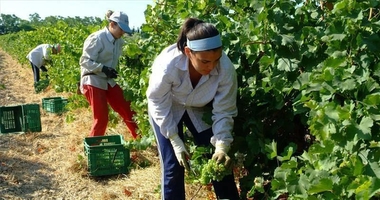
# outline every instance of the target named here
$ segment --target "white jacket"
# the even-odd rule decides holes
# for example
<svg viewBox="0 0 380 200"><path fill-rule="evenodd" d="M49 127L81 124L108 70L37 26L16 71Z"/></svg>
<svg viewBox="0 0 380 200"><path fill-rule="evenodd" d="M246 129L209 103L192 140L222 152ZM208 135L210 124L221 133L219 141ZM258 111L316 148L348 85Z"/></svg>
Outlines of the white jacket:
<svg viewBox="0 0 380 200"><path fill-rule="evenodd" d="M45 65L45 60L50 60L51 58L51 54L53 45L47 44L40 44L32 50L30 51L26 57L27 59L39 68Z"/></svg>
<svg viewBox="0 0 380 200"><path fill-rule="evenodd" d="M236 100L237 96L237 81L235 69L232 63L225 53L223 53L219 63L208 75L203 75L199 81L195 88L193 88L190 79L188 68L189 59L177 49L176 44L173 44L162 51L160 55L155 60L152 67L152 73L149 80L149 85L146 93L148 100L148 112L155 122L160 128L161 132L166 138L170 138L174 134L178 133L177 125L186 110L198 133L212 127L213 133L214 134L210 141L214 146L219 144L228 145L233 141L231 133L233 128L234 123L233 119L237 114ZM202 119L205 113L210 112L206 105L212 102L212 125L208 124Z"/></svg>

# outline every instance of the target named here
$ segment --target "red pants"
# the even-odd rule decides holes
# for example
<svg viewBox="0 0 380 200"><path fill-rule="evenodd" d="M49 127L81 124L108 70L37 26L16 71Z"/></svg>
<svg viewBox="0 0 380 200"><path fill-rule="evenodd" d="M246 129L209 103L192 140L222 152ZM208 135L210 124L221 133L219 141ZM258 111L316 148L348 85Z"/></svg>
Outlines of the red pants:
<svg viewBox="0 0 380 200"><path fill-rule="evenodd" d="M99 89L90 85L84 85L84 94L88 101L92 109L93 115L93 123L91 131L89 136L103 136L106 130L108 122L108 103L112 108L112 109L118 113L122 118L134 139L138 136L136 132L138 128L132 117L136 113L131 110L130 105L131 102L124 99L123 92L119 85L112 87L108 84L108 90Z"/></svg>

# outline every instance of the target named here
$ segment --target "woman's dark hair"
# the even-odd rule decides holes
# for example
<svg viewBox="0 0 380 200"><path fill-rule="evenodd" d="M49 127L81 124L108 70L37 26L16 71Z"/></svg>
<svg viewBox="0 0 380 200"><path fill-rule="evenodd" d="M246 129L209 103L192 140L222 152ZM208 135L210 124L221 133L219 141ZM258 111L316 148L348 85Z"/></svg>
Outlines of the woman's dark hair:
<svg viewBox="0 0 380 200"><path fill-rule="evenodd" d="M111 10L107 10L105 17L107 21L108 20L109 22L109 18L113 13L114 11Z"/></svg>
<svg viewBox="0 0 380 200"><path fill-rule="evenodd" d="M214 25L195 18L188 18L184 23L181 29L177 39L177 48L183 53L185 53L184 50L187 45L187 39L192 40L207 38L215 36L219 34L219 32Z"/></svg>

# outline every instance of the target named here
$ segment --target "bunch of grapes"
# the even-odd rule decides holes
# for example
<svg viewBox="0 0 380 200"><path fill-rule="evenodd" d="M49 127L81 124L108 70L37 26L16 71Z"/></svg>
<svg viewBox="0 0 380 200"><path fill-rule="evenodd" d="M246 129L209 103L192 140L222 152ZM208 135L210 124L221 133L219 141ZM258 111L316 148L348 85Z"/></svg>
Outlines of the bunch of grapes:
<svg viewBox="0 0 380 200"><path fill-rule="evenodd" d="M231 170L226 168L222 163L218 164L215 160L211 159L209 159L207 163L203 165L201 172L200 183L204 185L205 185L209 184L212 180L217 181L221 181L224 177L225 176L231 174L232 172Z"/></svg>

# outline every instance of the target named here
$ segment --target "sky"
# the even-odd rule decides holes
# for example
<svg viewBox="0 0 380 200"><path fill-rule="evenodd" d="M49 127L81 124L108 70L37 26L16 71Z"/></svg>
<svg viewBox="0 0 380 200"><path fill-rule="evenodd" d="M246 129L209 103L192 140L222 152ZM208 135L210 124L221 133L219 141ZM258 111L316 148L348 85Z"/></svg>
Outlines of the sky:
<svg viewBox="0 0 380 200"><path fill-rule="evenodd" d="M0 14L13 14L22 19L29 20L29 15L37 12L42 19L48 16L77 17L75 16L84 17L99 17L103 19L107 10L122 11L128 15L130 28L139 27L145 22L144 12L146 9L148 4L153 5L153 0L0 0Z"/></svg>

